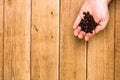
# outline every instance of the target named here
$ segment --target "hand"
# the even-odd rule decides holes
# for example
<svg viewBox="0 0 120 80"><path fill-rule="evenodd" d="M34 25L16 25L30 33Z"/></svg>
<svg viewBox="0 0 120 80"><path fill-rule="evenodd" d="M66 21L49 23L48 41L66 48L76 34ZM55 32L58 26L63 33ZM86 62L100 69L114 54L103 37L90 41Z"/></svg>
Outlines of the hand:
<svg viewBox="0 0 120 80"><path fill-rule="evenodd" d="M86 42L87 41L94 35L96 34L94 33L97 33L105 28L109 20L109 15L108 6L108 2L104 0L86 0L81 9L74 23L73 27L74 31L74 35L77 36L78 36L79 39L85 38ZM88 12L86 11L90 12L90 14L94 17L95 23L96 21L99 25L95 28L96 29L91 32L93 33L86 33L83 31L81 31L81 27L79 26L78 26L80 22L84 15L83 16L83 12Z"/></svg>

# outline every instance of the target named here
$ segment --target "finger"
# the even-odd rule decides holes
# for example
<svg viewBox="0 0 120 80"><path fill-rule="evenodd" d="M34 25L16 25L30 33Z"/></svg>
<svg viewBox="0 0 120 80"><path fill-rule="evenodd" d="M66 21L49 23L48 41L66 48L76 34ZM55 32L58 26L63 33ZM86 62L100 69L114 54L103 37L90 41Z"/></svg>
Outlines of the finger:
<svg viewBox="0 0 120 80"><path fill-rule="evenodd" d="M98 26L95 28L95 32L97 33L104 29L106 26L108 22L108 20L100 22Z"/></svg>
<svg viewBox="0 0 120 80"><path fill-rule="evenodd" d="M98 25L95 30L96 34L97 33L104 29L104 26L100 25Z"/></svg>
<svg viewBox="0 0 120 80"><path fill-rule="evenodd" d="M87 41L91 39L96 33L95 34L95 29L94 31L93 29L92 34L91 33L87 33L85 37L86 42Z"/></svg>
<svg viewBox="0 0 120 80"><path fill-rule="evenodd" d="M79 33L81 29L81 27L78 27L78 28L74 30L74 35L77 36L78 36Z"/></svg>
<svg viewBox="0 0 120 80"><path fill-rule="evenodd" d="M81 39L85 36L85 32L84 31L80 31L79 35L78 36L79 39Z"/></svg>
<svg viewBox="0 0 120 80"><path fill-rule="evenodd" d="M76 29L78 26L81 20L81 19L80 15L78 15L73 25L73 29Z"/></svg>
<svg viewBox="0 0 120 80"><path fill-rule="evenodd" d="M80 10L80 11L74 23L73 28L74 29L76 29L79 25L80 22L83 17L83 10Z"/></svg>
<svg viewBox="0 0 120 80"><path fill-rule="evenodd" d="M88 33L90 34L90 38L92 38L95 34L95 30L93 30L92 33Z"/></svg>
<svg viewBox="0 0 120 80"><path fill-rule="evenodd" d="M93 35L91 36L95 35L95 30L93 30L92 33Z"/></svg>
<svg viewBox="0 0 120 80"><path fill-rule="evenodd" d="M94 34L88 33L87 33L85 37L85 41L88 41L93 35Z"/></svg>

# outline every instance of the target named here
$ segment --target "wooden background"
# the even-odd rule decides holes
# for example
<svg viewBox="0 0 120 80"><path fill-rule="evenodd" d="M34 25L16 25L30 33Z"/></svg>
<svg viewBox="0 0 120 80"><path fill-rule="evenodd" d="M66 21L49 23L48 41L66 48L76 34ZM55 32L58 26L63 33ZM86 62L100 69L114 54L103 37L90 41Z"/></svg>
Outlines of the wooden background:
<svg viewBox="0 0 120 80"><path fill-rule="evenodd" d="M88 43L83 40L80 40L75 37L74 38L72 25L84 1L85 0L0 0L0 80L120 80L120 0L113 0L109 7L110 13L110 20L108 25L106 29L95 35Z"/></svg>

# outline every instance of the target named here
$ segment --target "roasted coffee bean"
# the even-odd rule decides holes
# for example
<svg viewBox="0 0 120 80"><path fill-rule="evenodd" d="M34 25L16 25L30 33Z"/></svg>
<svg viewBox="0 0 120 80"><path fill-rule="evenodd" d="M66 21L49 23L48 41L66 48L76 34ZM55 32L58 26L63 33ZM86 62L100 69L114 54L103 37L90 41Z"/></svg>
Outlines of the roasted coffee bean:
<svg viewBox="0 0 120 80"><path fill-rule="evenodd" d="M96 27L98 24L99 23L96 23L92 15L91 16L89 12L83 12L84 18L82 19L81 20L79 24L79 25L81 28L81 30L87 33L92 33L92 32Z"/></svg>

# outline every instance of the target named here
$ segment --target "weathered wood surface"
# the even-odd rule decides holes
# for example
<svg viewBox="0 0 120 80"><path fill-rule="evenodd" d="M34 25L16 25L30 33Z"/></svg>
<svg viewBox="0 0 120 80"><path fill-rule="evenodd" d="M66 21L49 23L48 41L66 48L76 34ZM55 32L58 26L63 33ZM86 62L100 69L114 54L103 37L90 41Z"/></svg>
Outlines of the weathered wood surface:
<svg viewBox="0 0 120 80"><path fill-rule="evenodd" d="M75 20L84 1L85 0L28 0L0 0L0 80L120 80L120 49L119 51L120 45L120 10L119 12L120 6L120 0L113 0L109 7L110 15L110 20L107 26L104 30L97 34L87 43L83 40L79 40L78 38L73 36L73 29L72 27Z"/></svg>

